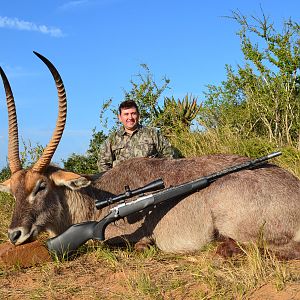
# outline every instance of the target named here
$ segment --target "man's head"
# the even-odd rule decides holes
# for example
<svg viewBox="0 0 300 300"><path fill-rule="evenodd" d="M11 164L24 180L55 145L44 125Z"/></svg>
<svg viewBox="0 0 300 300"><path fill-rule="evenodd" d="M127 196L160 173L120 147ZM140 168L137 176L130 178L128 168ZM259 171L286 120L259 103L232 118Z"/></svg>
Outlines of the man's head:
<svg viewBox="0 0 300 300"><path fill-rule="evenodd" d="M136 103L132 100L127 100L122 102L119 106L119 114L118 116L119 120L123 125L126 132L131 133L136 129L139 123L139 111Z"/></svg>

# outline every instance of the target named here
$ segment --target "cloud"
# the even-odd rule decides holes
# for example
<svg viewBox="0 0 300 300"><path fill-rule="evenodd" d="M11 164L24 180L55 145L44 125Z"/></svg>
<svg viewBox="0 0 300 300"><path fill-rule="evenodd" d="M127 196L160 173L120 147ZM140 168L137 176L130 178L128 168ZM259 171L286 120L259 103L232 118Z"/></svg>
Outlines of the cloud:
<svg viewBox="0 0 300 300"><path fill-rule="evenodd" d="M45 34L49 34L50 36L57 37L62 37L63 35L61 29L53 27L49 27L45 25L38 25L34 23L26 21L20 20L17 18L12 18L4 17L0 16L0 28L9 28L19 30L34 31L39 32Z"/></svg>
<svg viewBox="0 0 300 300"><path fill-rule="evenodd" d="M84 7L89 8L95 6L102 5L100 6L106 5L110 5L123 1L127 1L125 0L72 0L70 1L69 1L60 6L59 5L59 10L64 11L75 10L79 8L81 9Z"/></svg>
<svg viewBox="0 0 300 300"><path fill-rule="evenodd" d="M67 10L82 6L89 3L89 1L87 0L73 0L75 1L71 1L67 2L59 7L59 9L63 10Z"/></svg>
<svg viewBox="0 0 300 300"><path fill-rule="evenodd" d="M5 63L0 61L0 67L1 65L6 75L9 79L21 77L35 76L38 74L35 72L30 72L19 66L13 66L15 67L10 66Z"/></svg>

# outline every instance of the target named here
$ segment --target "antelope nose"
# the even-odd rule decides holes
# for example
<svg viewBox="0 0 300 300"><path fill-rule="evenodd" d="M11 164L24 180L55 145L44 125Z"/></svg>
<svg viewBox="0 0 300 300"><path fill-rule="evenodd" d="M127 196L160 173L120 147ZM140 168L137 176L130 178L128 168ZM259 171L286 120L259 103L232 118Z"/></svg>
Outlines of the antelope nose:
<svg viewBox="0 0 300 300"><path fill-rule="evenodd" d="M14 244L15 244L21 235L21 231L20 230L16 230L8 233L10 241Z"/></svg>

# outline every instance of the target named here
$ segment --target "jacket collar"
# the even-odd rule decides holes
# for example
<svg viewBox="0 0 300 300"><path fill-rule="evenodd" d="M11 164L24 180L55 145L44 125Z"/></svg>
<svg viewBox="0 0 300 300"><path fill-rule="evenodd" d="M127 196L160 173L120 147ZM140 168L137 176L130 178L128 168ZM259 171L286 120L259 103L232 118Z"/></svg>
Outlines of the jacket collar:
<svg viewBox="0 0 300 300"><path fill-rule="evenodd" d="M123 136L128 134L125 130L125 129L126 128L122 127L119 132L120 135ZM134 134L142 128L144 127L140 124L138 124L137 128L133 131L132 135Z"/></svg>

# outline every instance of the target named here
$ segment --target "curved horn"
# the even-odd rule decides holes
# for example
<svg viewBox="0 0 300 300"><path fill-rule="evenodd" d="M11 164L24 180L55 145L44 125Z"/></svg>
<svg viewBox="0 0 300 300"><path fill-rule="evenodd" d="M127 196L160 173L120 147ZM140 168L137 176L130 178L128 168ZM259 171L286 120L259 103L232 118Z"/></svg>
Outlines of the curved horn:
<svg viewBox="0 0 300 300"><path fill-rule="evenodd" d="M46 65L52 74L53 78L54 78L58 94L59 107L58 116L56 123L56 127L54 131L51 139L49 143L44 150L42 155L31 169L37 172L41 172L49 165L62 136L66 121L67 109L66 93L61 77L56 69L50 61L40 54L34 51L34 52Z"/></svg>
<svg viewBox="0 0 300 300"><path fill-rule="evenodd" d="M13 94L8 80L2 68L0 66L0 71L3 83L5 89L7 106L8 112L9 134L8 149L8 155L9 167L12 174L22 169L21 162L19 156L19 148L18 129L16 109Z"/></svg>

